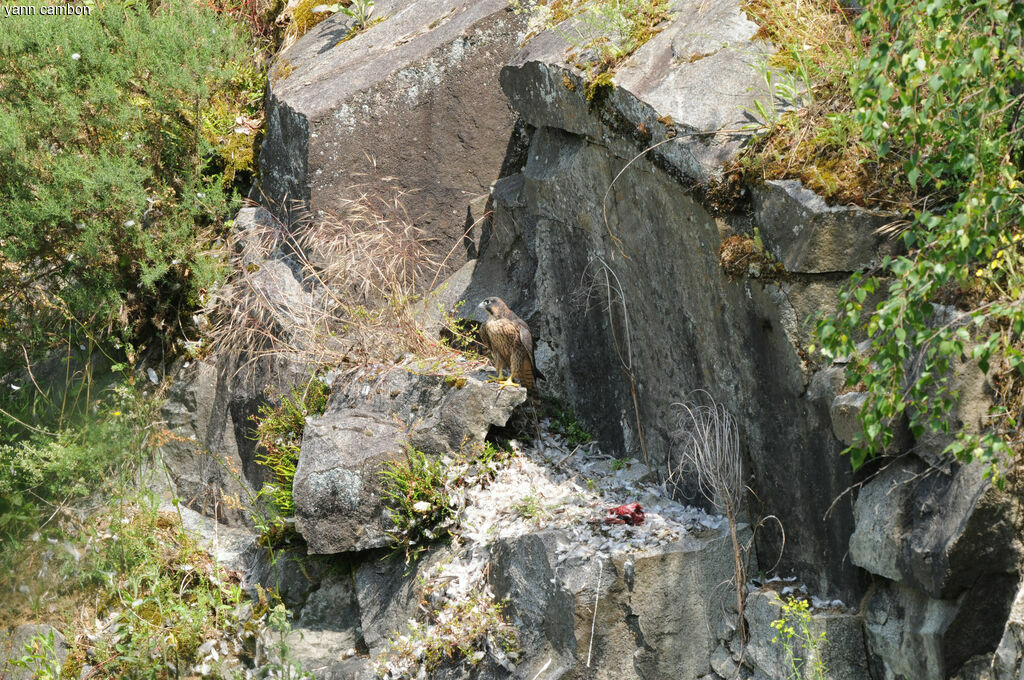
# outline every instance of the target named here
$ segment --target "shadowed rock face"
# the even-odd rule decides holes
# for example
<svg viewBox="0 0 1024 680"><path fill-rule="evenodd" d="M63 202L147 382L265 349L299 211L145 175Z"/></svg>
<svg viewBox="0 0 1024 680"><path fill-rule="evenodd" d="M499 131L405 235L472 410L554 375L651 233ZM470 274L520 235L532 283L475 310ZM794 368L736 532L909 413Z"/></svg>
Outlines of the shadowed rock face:
<svg viewBox="0 0 1024 680"><path fill-rule="evenodd" d="M509 11L506 0L377 0L374 16L384 20L352 39L339 43L349 32L345 17L339 14L317 26L276 59L268 84L266 136L260 156L261 182L257 190L284 215L294 201L315 213L336 210L344 199L381 194L381 178L394 177L403 192L408 215L432 237L439 260L456 247L448 262L452 271L465 262L466 250L457 247L465 230L467 209L499 177L514 121L497 83L498 71L515 53L523 36L523 18Z"/></svg>
<svg viewBox="0 0 1024 680"><path fill-rule="evenodd" d="M280 355L269 354L258 357L227 352L208 360L198 361L178 372L162 413L171 436L161 448L161 455L175 486L177 494L188 507L233 526L252 526L251 503L265 478L265 468L258 463L253 419L261 405L272 402L309 377L309 367L303 362Z"/></svg>

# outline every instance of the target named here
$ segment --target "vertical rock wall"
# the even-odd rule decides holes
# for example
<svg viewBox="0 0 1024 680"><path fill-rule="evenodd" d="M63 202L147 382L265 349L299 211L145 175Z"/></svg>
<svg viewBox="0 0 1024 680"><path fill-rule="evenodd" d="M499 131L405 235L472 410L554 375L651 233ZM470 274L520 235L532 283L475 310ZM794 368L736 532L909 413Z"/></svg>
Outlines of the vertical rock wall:
<svg viewBox="0 0 1024 680"><path fill-rule="evenodd" d="M316 27L276 59L270 73L267 92L267 130L260 157L260 182L255 195L281 214L294 216L294 208L308 209L315 215L339 210L349 198L392 198L389 183L405 194L401 199L408 217L430 235L438 260L448 256L451 271L466 261L467 249L457 247L465 231L469 204L483 196L500 173L514 119L496 82L499 69L514 55L524 35L522 17L511 12L505 0L377 0L373 15L379 22L352 38L349 33L351 21L339 13Z"/></svg>

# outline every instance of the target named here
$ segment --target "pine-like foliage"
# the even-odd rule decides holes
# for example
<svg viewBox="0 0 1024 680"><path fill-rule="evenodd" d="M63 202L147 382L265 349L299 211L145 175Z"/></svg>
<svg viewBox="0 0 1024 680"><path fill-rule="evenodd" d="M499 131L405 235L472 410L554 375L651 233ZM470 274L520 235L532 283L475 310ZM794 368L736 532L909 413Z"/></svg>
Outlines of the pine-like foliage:
<svg viewBox="0 0 1024 680"><path fill-rule="evenodd" d="M212 125L232 107L245 107L257 80L246 38L228 19L202 4L181 0L159 0L152 3L96 1L89 16L13 16L4 18L0 44L0 342L42 348L72 330L101 336L113 329L137 328L146 319L161 327L175 307L194 301L215 273L207 242L236 200L223 177L225 166Z"/></svg>

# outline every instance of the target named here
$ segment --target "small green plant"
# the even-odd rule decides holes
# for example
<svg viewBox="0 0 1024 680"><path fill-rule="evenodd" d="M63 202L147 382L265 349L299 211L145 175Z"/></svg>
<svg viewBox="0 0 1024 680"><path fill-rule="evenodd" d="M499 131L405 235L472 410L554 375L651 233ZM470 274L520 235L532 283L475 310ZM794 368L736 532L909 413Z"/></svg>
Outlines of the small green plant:
<svg viewBox="0 0 1024 680"><path fill-rule="evenodd" d="M512 509L519 513L523 518L532 519L540 516L543 510L538 496L532 491L527 494L517 503L512 506Z"/></svg>
<svg viewBox="0 0 1024 680"><path fill-rule="evenodd" d="M744 109L760 122L749 125L753 129L763 129L761 125L771 128L781 123L783 109L798 109L810 103L812 88L806 68L796 74L786 69L773 68L768 60L762 60L752 65L764 82L763 90L767 99L754 98L754 109Z"/></svg>
<svg viewBox="0 0 1024 680"><path fill-rule="evenodd" d="M32 677L38 680L59 680L61 676L63 665L59 659L56 650L57 644L54 630L50 629L45 635L40 634L32 638L26 643L23 656L9 662L12 667L24 669L33 673Z"/></svg>
<svg viewBox="0 0 1024 680"><path fill-rule="evenodd" d="M309 417L323 415L331 389L322 378L314 377L305 384L295 387L290 395L283 397L279 405L263 404L254 418L256 425L254 437L261 448L256 460L271 471L273 477L263 485L257 495L258 500L263 500L265 513L258 521L263 542L268 545L277 545L291 536L292 532L287 519L294 515L294 503L292 495L292 485L298 461L304 428Z"/></svg>
<svg viewBox="0 0 1024 680"><path fill-rule="evenodd" d="M382 19L371 20L371 16L374 10L374 0L351 0L349 4L336 3L329 5L319 5L313 8L313 13L341 13L352 18L353 22L350 33L341 41L343 42L354 37Z"/></svg>
<svg viewBox="0 0 1024 680"><path fill-rule="evenodd" d="M394 543L396 552L404 553L406 562L415 561L431 542L447 536L455 523L455 513L449 488L449 483L443 463L438 459L407 445L405 456L397 460L385 462L380 474L383 498L390 511L390 516L394 526L389 533Z"/></svg>
<svg viewBox="0 0 1024 680"><path fill-rule="evenodd" d="M313 673L303 671L300 662L294 658L291 646L288 641L292 628L289 618L289 612L283 603L278 603L268 612L267 619L268 628L276 634L273 652L270 656L269 661L261 672L269 671L268 677L278 678L282 680L311 680L315 677Z"/></svg>
<svg viewBox="0 0 1024 680"><path fill-rule="evenodd" d="M556 412L551 424L551 431L557 434L564 436L568 445L573 447L586 445L592 441L593 437L579 422L575 417L571 410L563 409Z"/></svg>
<svg viewBox="0 0 1024 680"><path fill-rule="evenodd" d="M827 671L822 655L822 650L827 641L826 632L814 633L813 628L813 620L808 602L803 599L793 598L782 603L782 617L771 622L771 626L776 632L772 639L772 643L782 645L792 672L789 677L795 680L827 680Z"/></svg>
<svg viewBox="0 0 1024 680"><path fill-rule="evenodd" d="M515 0L510 4L515 12L531 14L531 23L534 27L555 31L576 49L569 61L586 74L587 84L585 94L588 101L612 86L612 76L615 68L661 30L660 25L671 16L669 0L521 0Z"/></svg>

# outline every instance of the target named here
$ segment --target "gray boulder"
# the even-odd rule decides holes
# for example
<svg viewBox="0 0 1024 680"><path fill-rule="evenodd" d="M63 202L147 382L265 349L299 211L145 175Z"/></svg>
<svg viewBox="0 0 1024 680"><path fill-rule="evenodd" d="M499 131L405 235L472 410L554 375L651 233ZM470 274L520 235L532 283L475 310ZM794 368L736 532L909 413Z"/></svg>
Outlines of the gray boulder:
<svg viewBox="0 0 1024 680"><path fill-rule="evenodd" d="M498 70L516 51L524 35L525 18L509 11L507 0L377 0L374 16L384 19L359 35L346 41L351 22L340 13L316 26L276 59L268 80L265 137L259 159L261 178L253 197L261 197L280 214L291 213L294 203L315 213L339 211L346 201L367 194L371 201L390 198L388 177L395 178L394 186L405 193L409 216L433 237L435 253L455 269L467 258L467 248L461 248L468 208L499 177L514 121L497 85Z"/></svg>
<svg viewBox="0 0 1024 680"><path fill-rule="evenodd" d="M983 467L978 464L957 467L952 474L947 474L911 457L894 462L863 487L855 505L856 529L850 540L850 560L868 571L911 586L937 599L956 598L979 582L1016 574L1022 552L1020 537L1014 521L1012 499L985 479Z"/></svg>
<svg viewBox="0 0 1024 680"><path fill-rule="evenodd" d="M726 585L732 575L732 551L727 529L719 529L698 537L688 536L665 546L632 555L618 555L608 559L558 558L558 549L567 545L569 537L555 529L497 542L493 552L489 578L497 598L509 597L508 613L518 629L523 647L522 660L513 677L533 678L546 666L544 677L580 677L622 680L638 678L650 680L673 677L694 678L711 672L710 657L717 644L712 634L726 617L735 622L735 612L728 608L733 595Z"/></svg>
<svg viewBox="0 0 1024 680"><path fill-rule="evenodd" d="M178 497L191 509L234 526L252 525L253 500L265 477L265 469L256 460L256 443L252 435L254 424L252 420L262 405L274 400L310 376L309 369L302 361L282 355L250 356L236 352L225 352L210 359L197 361L180 369L161 412L171 435L161 449L161 457L174 483Z"/></svg>
<svg viewBox="0 0 1024 680"><path fill-rule="evenodd" d="M386 651L388 640L406 631L409 619L416 619L422 598L422 575L430 573L432 567L450 558L453 553L447 546L436 546L415 562L407 565L400 560L385 560L372 558L364 562L355 570L354 579L356 597L359 607L363 639L372 657Z"/></svg>
<svg viewBox="0 0 1024 680"><path fill-rule="evenodd" d="M862 430L859 417L867 398L866 393L854 391L839 395L831 402L830 413L832 424L832 430L836 438L848 446L852 445Z"/></svg>
<svg viewBox="0 0 1024 680"><path fill-rule="evenodd" d="M44 670L50 672L54 677L58 675L69 652L69 648L65 637L54 627L44 624L24 624L0 632L0 678L7 680L28 680L40 676ZM26 667L16 667L10 664L27 656L30 658Z"/></svg>
<svg viewBox="0 0 1024 680"><path fill-rule="evenodd" d="M796 180L770 180L752 190L755 216L766 246L787 271L797 273L853 272L877 263L883 255L897 253L899 242L878 233L878 229L895 219L895 215L868 211L855 206L830 206L819 196Z"/></svg>
<svg viewBox="0 0 1024 680"><path fill-rule="evenodd" d="M1003 635L997 647L991 664L992 680L1022 680L1024 676L1024 583L1022 583L1017 592L1011 609Z"/></svg>
<svg viewBox="0 0 1024 680"><path fill-rule="evenodd" d="M512 105L531 126L557 128L602 144L638 144L643 148L673 136L677 140L652 150L651 155L685 177L701 180L720 175L722 163L732 157L750 135L742 129L751 122L756 99L769 99L763 80L753 66L769 55L773 49L757 37L758 29L732 0L676 0L672 3L673 17L666 26L615 70L612 90L587 101L585 75L570 63L575 41L586 42L586 28L578 28L572 20L527 42L524 48L501 73L501 83Z"/></svg>
<svg viewBox="0 0 1024 680"><path fill-rule="evenodd" d="M504 426L515 407L525 400L525 390L518 388L503 389L474 375L456 376L417 374L399 368L367 380L358 379L343 387L336 385L325 415L307 423L293 486L296 511L296 526L313 554L364 550L387 545L390 521L380 496L379 473L384 462L399 457L408 445L433 456L458 451L465 445L481 444L491 425Z"/></svg>
<svg viewBox="0 0 1024 680"><path fill-rule="evenodd" d="M978 656L989 656L997 649L1010 609L1011 598L1007 598L1007 590L1012 594L1017 581L1017 576L990 576L954 599L940 599L931 597L914 588L899 583L885 582L875 588L864 602L864 615L868 646L874 659L875 675L890 680L928 680L953 676L967 667L968 674Z"/></svg>
<svg viewBox="0 0 1024 680"><path fill-rule="evenodd" d="M868 655L864 640L862 621L856 613L836 609L825 611L812 612L810 634L815 637L824 633L825 638L816 649L817 655L800 642L791 642L793 654L800 660L801 678L812 678L811 663L819 660L824 663L829 680L863 680L869 677ZM750 639L746 649L746 661L754 667L755 672L774 680L785 680L795 677L780 634L771 625L772 621L782 618L782 602L777 593L770 590L760 590L749 593L746 605Z"/></svg>

